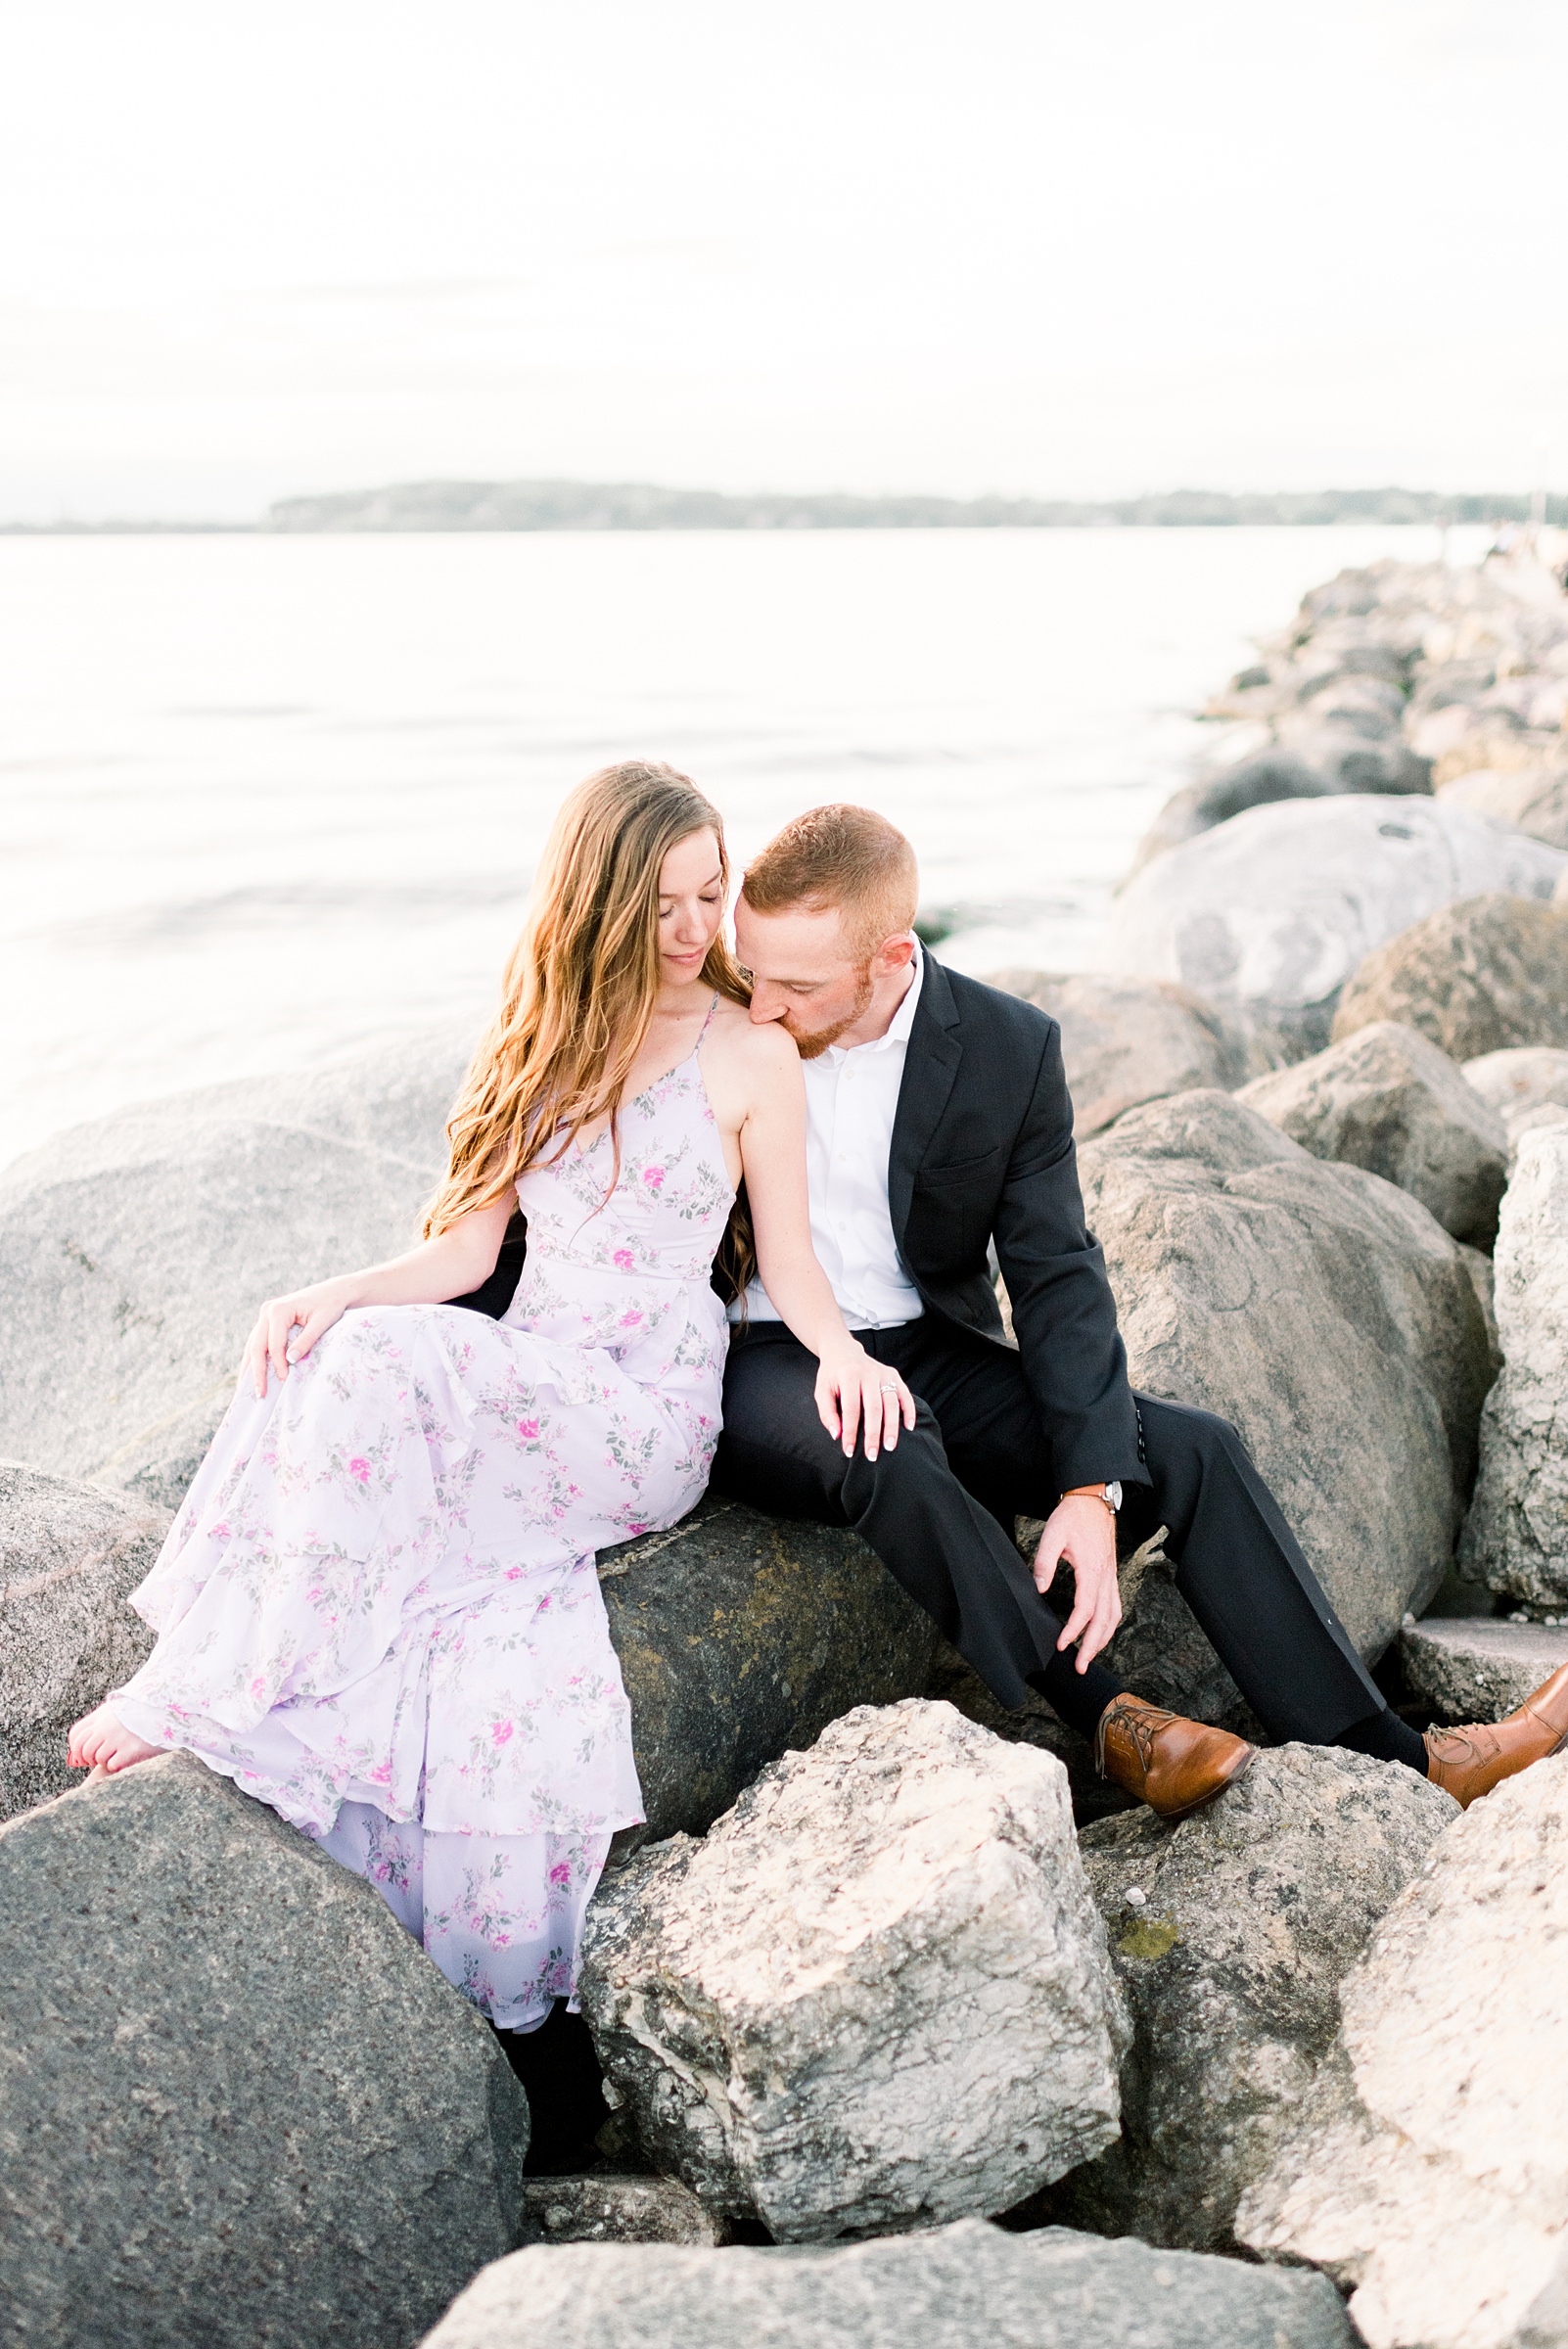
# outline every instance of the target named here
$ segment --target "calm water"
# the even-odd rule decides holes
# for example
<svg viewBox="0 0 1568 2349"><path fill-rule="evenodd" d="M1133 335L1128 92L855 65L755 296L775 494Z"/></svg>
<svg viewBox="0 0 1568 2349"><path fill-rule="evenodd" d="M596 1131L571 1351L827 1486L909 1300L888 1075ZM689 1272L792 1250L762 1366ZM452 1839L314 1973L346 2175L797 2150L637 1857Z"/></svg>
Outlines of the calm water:
<svg viewBox="0 0 1568 2349"><path fill-rule="evenodd" d="M1312 585L1349 562L1436 553L1431 530L1329 530L0 540L0 1163L78 1120L186 1085L302 1065L429 1018L481 1018L511 938L543 827L564 788L608 758L645 752L690 770L722 807L742 859L793 811L837 797L880 806L916 842L928 906L964 909L945 953L974 972L1019 962L1065 969L1082 963L1137 836L1206 738L1191 713Z"/></svg>

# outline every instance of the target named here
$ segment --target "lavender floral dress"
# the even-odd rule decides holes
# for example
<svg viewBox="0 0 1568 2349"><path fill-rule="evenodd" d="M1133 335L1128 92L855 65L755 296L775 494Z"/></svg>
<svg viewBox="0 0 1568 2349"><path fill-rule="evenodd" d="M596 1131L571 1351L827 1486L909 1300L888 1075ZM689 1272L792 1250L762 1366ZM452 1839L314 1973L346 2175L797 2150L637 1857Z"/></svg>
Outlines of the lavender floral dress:
<svg viewBox="0 0 1568 2349"><path fill-rule="evenodd" d="M528 1222L527 1265L513 1304L498 1324L463 1309L425 1306L351 1310L263 1400L242 1385L134 1606L161 1635L151 1658L111 1701L128 1727L155 1744L191 1750L373 1882L447 1977L500 2027L529 2028L574 1987L582 1916L616 1828L643 1818L624 1693L595 1571L597 1549L680 1519L704 1490L718 1430L726 1324L709 1273L734 1197L696 1054L622 1109L622 1171L609 1197L611 1137L528 1172L517 1188Z"/></svg>

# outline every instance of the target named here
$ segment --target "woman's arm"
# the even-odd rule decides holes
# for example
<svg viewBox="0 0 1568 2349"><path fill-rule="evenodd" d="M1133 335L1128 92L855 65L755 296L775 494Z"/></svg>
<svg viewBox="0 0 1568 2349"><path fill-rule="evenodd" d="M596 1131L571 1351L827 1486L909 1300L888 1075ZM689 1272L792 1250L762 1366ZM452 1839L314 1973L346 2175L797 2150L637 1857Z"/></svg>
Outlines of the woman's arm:
<svg viewBox="0 0 1568 2349"><path fill-rule="evenodd" d="M307 1355L321 1335L348 1309L365 1306L443 1303L477 1289L493 1271L516 1199L510 1190L500 1201L462 1217L445 1231L384 1264L325 1280L264 1304L245 1348L242 1364L252 1370L258 1399L265 1394L269 1367L282 1382L290 1364Z"/></svg>
<svg viewBox="0 0 1568 2349"><path fill-rule="evenodd" d="M806 1161L806 1092L798 1053L783 1030L769 1026L750 1029L747 1037L754 1083L739 1138L761 1279L768 1297L794 1336L819 1359L815 1405L826 1428L852 1456L863 1418L866 1458L874 1460L880 1448L895 1449L901 1425L914 1426L914 1399L897 1371L868 1355L850 1334L811 1245Z"/></svg>

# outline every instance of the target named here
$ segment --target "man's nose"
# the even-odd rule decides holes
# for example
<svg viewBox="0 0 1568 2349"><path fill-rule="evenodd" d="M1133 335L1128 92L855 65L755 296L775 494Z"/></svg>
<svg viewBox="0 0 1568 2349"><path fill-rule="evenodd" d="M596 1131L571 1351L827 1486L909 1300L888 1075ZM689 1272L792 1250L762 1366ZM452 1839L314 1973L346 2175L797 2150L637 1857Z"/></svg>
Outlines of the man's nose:
<svg viewBox="0 0 1568 2349"><path fill-rule="evenodd" d="M768 1024L781 1018L787 1008L782 994L775 996L768 985L754 980L750 1011L750 1018L754 1024Z"/></svg>

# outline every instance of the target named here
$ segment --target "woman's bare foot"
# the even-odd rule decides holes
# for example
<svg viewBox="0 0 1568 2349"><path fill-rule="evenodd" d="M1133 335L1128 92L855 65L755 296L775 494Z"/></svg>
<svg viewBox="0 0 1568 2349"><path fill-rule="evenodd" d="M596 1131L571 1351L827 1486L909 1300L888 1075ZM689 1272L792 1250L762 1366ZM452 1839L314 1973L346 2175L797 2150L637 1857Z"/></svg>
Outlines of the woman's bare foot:
<svg viewBox="0 0 1568 2349"><path fill-rule="evenodd" d="M101 1706L75 1724L68 1735L68 1767L90 1770L90 1779L111 1775L153 1758L162 1750L137 1736L106 1706Z"/></svg>

